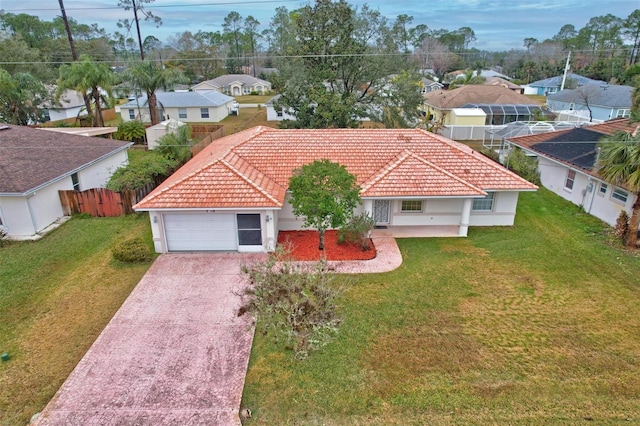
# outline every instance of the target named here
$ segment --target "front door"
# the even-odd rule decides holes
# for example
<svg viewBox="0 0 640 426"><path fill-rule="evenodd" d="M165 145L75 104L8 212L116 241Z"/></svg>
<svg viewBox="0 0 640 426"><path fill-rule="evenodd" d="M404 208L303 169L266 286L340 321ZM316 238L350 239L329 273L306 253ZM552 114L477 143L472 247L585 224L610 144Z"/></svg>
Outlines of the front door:
<svg viewBox="0 0 640 426"><path fill-rule="evenodd" d="M390 200L374 200L374 217L376 224L389 224Z"/></svg>

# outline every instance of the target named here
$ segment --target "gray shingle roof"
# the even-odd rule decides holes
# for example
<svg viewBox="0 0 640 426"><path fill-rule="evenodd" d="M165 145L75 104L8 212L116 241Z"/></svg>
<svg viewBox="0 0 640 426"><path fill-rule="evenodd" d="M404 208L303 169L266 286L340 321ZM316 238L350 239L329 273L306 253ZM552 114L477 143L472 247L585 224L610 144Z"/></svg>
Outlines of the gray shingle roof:
<svg viewBox="0 0 640 426"><path fill-rule="evenodd" d="M184 92L157 92L156 95L159 105L163 107L181 108L182 107L216 107L221 106L234 100L234 98L212 90L210 91ZM147 97L143 96L137 99L122 105L121 108L134 108L147 106Z"/></svg>
<svg viewBox="0 0 640 426"><path fill-rule="evenodd" d="M260 83L267 86L270 86L270 83L264 80L245 74L229 74L227 75L223 75L210 80L207 80L201 83L207 83L219 87L224 87L236 81L240 82L244 85L251 86L257 83Z"/></svg>
<svg viewBox="0 0 640 426"><path fill-rule="evenodd" d="M555 87L560 88L562 81L563 75L558 76L536 81L529 84L529 86L534 87ZM606 82L599 80L595 80L573 73L567 74L567 78L575 81L578 85L593 84L606 84Z"/></svg>
<svg viewBox="0 0 640 426"><path fill-rule="evenodd" d="M564 102L584 104L586 98L591 106L593 105L617 108L630 108L632 104L631 99L633 88L632 86L591 84L582 86L576 89L567 89L547 96L548 100Z"/></svg>
<svg viewBox="0 0 640 426"><path fill-rule="evenodd" d="M65 134L26 127L10 125L7 129L0 130L0 193L17 194L23 194L38 188L47 183L68 175L97 160L114 154L127 148L132 143L123 141L94 137ZM0 127L5 126L0 122Z"/></svg>

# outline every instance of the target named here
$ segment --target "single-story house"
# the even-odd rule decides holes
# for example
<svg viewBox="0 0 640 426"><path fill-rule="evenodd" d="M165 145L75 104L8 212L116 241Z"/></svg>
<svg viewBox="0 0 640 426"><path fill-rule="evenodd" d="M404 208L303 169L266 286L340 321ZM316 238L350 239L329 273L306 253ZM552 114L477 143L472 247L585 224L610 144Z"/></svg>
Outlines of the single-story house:
<svg viewBox="0 0 640 426"><path fill-rule="evenodd" d="M254 92L256 93L263 94L270 92L272 87L270 82L245 74L230 74L217 77L213 79L201 82L191 87L192 91L208 91L212 90L232 96L248 95Z"/></svg>
<svg viewBox="0 0 640 426"><path fill-rule="evenodd" d="M565 81L565 87L576 86L581 86L589 84L606 84L606 82L599 80L595 80L573 73L568 73L565 79L563 74L561 75L540 80L532 82L525 86L525 94L530 95L544 95L544 96L558 92L562 90L563 77Z"/></svg>
<svg viewBox="0 0 640 426"><path fill-rule="evenodd" d="M548 96L547 101L548 108L560 116L575 116L583 118L586 121L601 122L616 118L629 118L631 112L633 87L622 85L594 84L586 84L574 89L566 89Z"/></svg>
<svg viewBox="0 0 640 426"><path fill-rule="evenodd" d="M485 116L479 116L475 125L502 125L517 121L532 121L536 115L545 114L540 104L535 100L500 85L495 86L489 85L466 85L450 90L437 90L424 95L424 106L426 114L431 122L447 125L453 125L454 117L451 110L463 108L481 109L485 112Z"/></svg>
<svg viewBox="0 0 640 426"><path fill-rule="evenodd" d="M509 89L515 92L520 94L524 94L524 88L521 86L503 78L497 77L488 77L483 84L489 86L501 86Z"/></svg>
<svg viewBox="0 0 640 426"><path fill-rule="evenodd" d="M33 237L64 216L58 190L84 190L97 187L103 187L117 168L128 163L127 149L133 143L104 138L67 134L20 126L0 125L0 224L8 233L9 237L19 239Z"/></svg>
<svg viewBox="0 0 640 426"><path fill-rule="evenodd" d="M433 91L442 89L444 86L442 83L423 77L421 79L422 86L421 84L421 93L424 94L428 93Z"/></svg>
<svg viewBox="0 0 640 426"><path fill-rule="evenodd" d="M48 102L43 105L44 109L45 121L55 121L82 116L86 116L87 114L85 103L81 94L76 91L68 89L65 89L57 102ZM52 90L56 90L53 87Z"/></svg>
<svg viewBox="0 0 640 426"><path fill-rule="evenodd" d="M587 212L614 227L621 210L625 210L630 214L636 197L632 192L625 188L606 181L597 172L595 168L598 152L597 144L600 139L617 131L633 132L638 128L638 124L632 123L627 119L614 119L601 124L587 125L570 129L504 139L509 144L522 148L528 155L537 157L541 181L542 185L562 197L584 208Z"/></svg>
<svg viewBox="0 0 640 426"><path fill-rule="evenodd" d="M195 92L156 92L159 117L163 120L176 119L185 122L219 122L228 116L233 108L234 98L212 90ZM138 120L144 122L151 122L147 97L143 96L120 106L122 121Z"/></svg>
<svg viewBox="0 0 640 426"><path fill-rule="evenodd" d="M268 100L265 104L267 116L267 121L281 121L285 119L290 120L294 120L296 119L295 115L291 114L284 110L284 108L279 108L277 111L274 105L274 103L282 96L279 94Z"/></svg>
<svg viewBox="0 0 640 426"><path fill-rule="evenodd" d="M161 184L134 207L138 211L149 211L156 252L228 250L232 251L273 251L279 230L301 230L304 220L294 215L289 201L288 182L295 170L315 160L327 159L345 166L348 171L356 176L363 204L355 213L366 212L374 217L377 225L390 228L413 226L427 227L450 226L456 228L459 236L467 236L468 226L508 226L514 223L519 192L534 191L537 187L467 146L421 129L275 129L259 126L216 140Z"/></svg>

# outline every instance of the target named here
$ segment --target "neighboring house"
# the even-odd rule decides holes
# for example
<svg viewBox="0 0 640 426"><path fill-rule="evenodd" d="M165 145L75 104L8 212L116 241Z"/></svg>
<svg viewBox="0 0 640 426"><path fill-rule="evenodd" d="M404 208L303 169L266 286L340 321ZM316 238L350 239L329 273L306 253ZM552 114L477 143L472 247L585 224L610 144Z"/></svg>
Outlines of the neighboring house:
<svg viewBox="0 0 640 426"><path fill-rule="evenodd" d="M547 97L547 105L549 109L557 114L561 117L579 117L587 121L600 122L616 118L626 118L630 117L632 105L632 93L634 88L630 86L618 85L596 84L587 84L574 89L566 89Z"/></svg>
<svg viewBox="0 0 640 426"><path fill-rule="evenodd" d="M422 85L421 92L423 94L442 89L444 86L443 84L436 81L434 81L424 77L422 77L421 80Z"/></svg>
<svg viewBox="0 0 640 426"><path fill-rule="evenodd" d="M525 94L530 95L544 95L544 96L561 91L562 83L564 76L562 75L532 82L525 86ZM572 85L581 86L589 84L606 84L606 82L598 80L594 80L574 73L568 73L565 80L565 87Z"/></svg>
<svg viewBox="0 0 640 426"><path fill-rule="evenodd" d="M522 94L524 93L524 88L520 86L505 79L498 77L488 77L483 84L489 86L501 86L509 89L517 93Z"/></svg>
<svg viewBox="0 0 640 426"><path fill-rule="evenodd" d="M616 119L604 123L565 130L506 139L507 143L522 148L528 154L538 158L538 167L542 185L562 197L584 208L587 212L614 227L621 210L625 210L630 214L636 197L632 192L623 187L607 182L600 177L594 167L597 160L598 151L597 144L600 139L617 131L633 132L637 130L639 125L632 123L627 119Z"/></svg>
<svg viewBox="0 0 640 426"><path fill-rule="evenodd" d="M234 98L212 90L204 91L194 92L156 92L159 116L164 120L175 119L185 122L219 122L228 116L233 108ZM120 106L122 121L138 120L144 122L151 122L146 95Z"/></svg>
<svg viewBox="0 0 640 426"><path fill-rule="evenodd" d="M0 226L7 230L9 237L19 239L32 237L50 226L64 215L58 193L59 190L84 190L97 187L103 187L117 168L128 163L127 149L133 143L103 138L66 134L20 126L11 126L0 125Z"/></svg>
<svg viewBox="0 0 640 426"><path fill-rule="evenodd" d="M506 80L511 80L510 77L499 72L492 70L484 70L484 69L480 71L480 74L478 74L477 70L459 70L453 71L447 74L450 79L462 79L466 76L469 71L473 71L473 76L478 76L486 78L484 79L495 78L500 78Z"/></svg>
<svg viewBox="0 0 640 426"><path fill-rule="evenodd" d="M456 114L451 110L458 109L481 109L486 115L478 115L474 125L502 125L517 121L530 121L538 115L545 113L538 102L526 96L502 86L472 85L466 85L450 90L439 90L424 94L426 114L430 121L444 125L456 125Z"/></svg>
<svg viewBox="0 0 640 426"><path fill-rule="evenodd" d="M77 91L66 89L62 93L58 102L48 102L44 105L45 111L45 121L55 121L87 115L86 107L82 96Z"/></svg>
<svg viewBox="0 0 640 426"><path fill-rule="evenodd" d="M168 134L173 134L177 133L178 129L187 124L176 119L170 119L161 122L157 124L146 128L146 135L147 145L148 149L155 149L158 145L158 140L162 137Z"/></svg>
<svg viewBox="0 0 640 426"><path fill-rule="evenodd" d="M216 140L133 207L138 211L149 211L156 252L229 250L234 251L273 251L279 230L301 230L304 219L295 217L289 201L288 182L295 170L316 160L327 159L339 163L356 176L363 204L355 213L366 212L375 218L377 225L391 228L414 226L427 227L450 226L456 228L459 236L467 236L468 226L508 226L514 223L519 192L534 191L537 187L467 146L420 129L277 129L257 127Z"/></svg>
<svg viewBox="0 0 640 426"><path fill-rule="evenodd" d="M208 91L212 90L232 96L248 95L254 93L264 94L271 91L271 82L245 74L230 74L220 76L216 78L199 83L190 88L194 91Z"/></svg>
<svg viewBox="0 0 640 426"><path fill-rule="evenodd" d="M267 116L267 121L281 121L285 119L292 120L296 119L295 115L289 113L284 110L284 108L279 108L277 111L274 105L275 101L276 101L282 96L279 94L268 100L265 104Z"/></svg>

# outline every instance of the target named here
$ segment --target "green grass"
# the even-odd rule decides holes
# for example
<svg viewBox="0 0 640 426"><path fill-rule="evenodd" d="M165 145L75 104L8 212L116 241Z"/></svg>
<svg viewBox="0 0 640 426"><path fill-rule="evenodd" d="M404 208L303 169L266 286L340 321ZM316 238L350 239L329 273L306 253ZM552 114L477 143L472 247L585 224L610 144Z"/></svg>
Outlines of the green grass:
<svg viewBox="0 0 640 426"><path fill-rule="evenodd" d="M9 361L0 363L0 425L25 425L31 416L43 409L149 267L150 263L127 265L113 260L110 249L114 243L125 237L142 236L150 243L151 237L148 216L144 214L112 218L74 218L39 241L14 242L0 249L0 353L8 352L11 357Z"/></svg>
<svg viewBox="0 0 640 426"><path fill-rule="evenodd" d="M345 318L338 339L305 361L296 361L291 354L256 334L242 402L253 411L253 417L244 424L300 425L576 424L591 418L599 423L640 422L640 257L609 242L603 224L546 190L521 195L515 227L473 228L466 239L399 239L404 262L398 270L388 273L339 278L349 286L340 303Z"/></svg>
<svg viewBox="0 0 640 426"><path fill-rule="evenodd" d="M251 95L235 96L236 101L241 104L263 104L275 96L275 94L270 94L266 95Z"/></svg>

